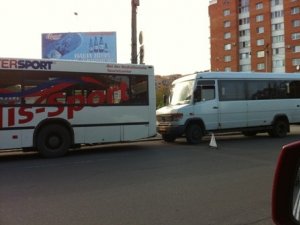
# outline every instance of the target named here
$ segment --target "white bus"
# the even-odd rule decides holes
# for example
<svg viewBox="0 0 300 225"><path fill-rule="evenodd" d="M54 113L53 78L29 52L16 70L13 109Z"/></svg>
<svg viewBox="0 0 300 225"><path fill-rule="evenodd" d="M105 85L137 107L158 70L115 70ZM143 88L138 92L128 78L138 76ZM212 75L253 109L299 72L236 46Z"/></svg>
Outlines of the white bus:
<svg viewBox="0 0 300 225"><path fill-rule="evenodd" d="M156 135L155 101L155 94L154 71L152 66L125 64L112 64L92 62L41 60L25 59L11 59L1 58L0 63L0 149L22 148L27 149L37 149L40 154L45 157L54 157L61 156L67 153L70 147L82 144L88 144L130 141L150 137Z"/></svg>
<svg viewBox="0 0 300 225"><path fill-rule="evenodd" d="M199 73L182 77L174 81L171 92L169 105L161 108L156 111L157 119L157 130L166 142L173 142L177 137L186 136L187 141L192 144L196 144L200 142L203 135L214 132L240 131L247 136L253 136L260 132L268 132L270 136L277 137L285 137L290 130L290 124L295 124L300 123L300 74L279 74L265 73L210 72L206 73Z"/></svg>

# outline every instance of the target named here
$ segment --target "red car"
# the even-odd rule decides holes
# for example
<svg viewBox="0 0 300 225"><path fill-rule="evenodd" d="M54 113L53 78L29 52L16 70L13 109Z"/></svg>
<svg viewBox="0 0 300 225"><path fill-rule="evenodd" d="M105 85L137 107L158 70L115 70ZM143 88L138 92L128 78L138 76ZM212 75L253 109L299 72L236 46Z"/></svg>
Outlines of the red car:
<svg viewBox="0 0 300 225"><path fill-rule="evenodd" d="M278 225L295 225L300 224L300 141L283 146L281 153L279 157L274 179L273 187L272 202L272 213L274 223Z"/></svg>

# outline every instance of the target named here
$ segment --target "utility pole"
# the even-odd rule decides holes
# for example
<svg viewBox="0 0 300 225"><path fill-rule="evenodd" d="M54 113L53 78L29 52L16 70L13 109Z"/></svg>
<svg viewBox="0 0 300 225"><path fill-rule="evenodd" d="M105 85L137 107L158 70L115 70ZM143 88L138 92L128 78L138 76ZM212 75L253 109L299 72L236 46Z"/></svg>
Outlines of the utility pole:
<svg viewBox="0 0 300 225"><path fill-rule="evenodd" d="M131 63L133 64L137 64L137 18L137 6L139 6L139 0L131 0L132 10L132 19L131 23L132 37L131 36L132 41L131 56Z"/></svg>

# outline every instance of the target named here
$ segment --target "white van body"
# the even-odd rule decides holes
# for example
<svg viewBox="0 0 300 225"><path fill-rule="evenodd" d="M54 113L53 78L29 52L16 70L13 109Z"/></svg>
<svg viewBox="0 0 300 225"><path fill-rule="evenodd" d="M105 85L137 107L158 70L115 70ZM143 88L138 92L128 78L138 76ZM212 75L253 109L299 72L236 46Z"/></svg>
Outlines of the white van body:
<svg viewBox="0 0 300 225"><path fill-rule="evenodd" d="M157 121L157 130L162 136L165 141L169 142L173 141L180 136L186 136L188 142L194 144L199 143L203 135L212 132L218 132L239 131L248 136L256 135L259 132L268 132L270 136L279 137L285 137L289 131L289 125L292 124L300 123L300 74L275 73L217 72L208 72L206 73L200 73L184 76L176 80L172 83L172 87L169 105L161 108L156 111Z"/></svg>

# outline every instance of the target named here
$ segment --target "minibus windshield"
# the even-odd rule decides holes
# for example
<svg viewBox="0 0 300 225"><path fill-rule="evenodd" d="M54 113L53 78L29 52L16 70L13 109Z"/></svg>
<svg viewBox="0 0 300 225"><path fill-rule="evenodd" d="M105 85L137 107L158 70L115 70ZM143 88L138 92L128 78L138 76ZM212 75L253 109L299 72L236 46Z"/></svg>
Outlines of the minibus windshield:
<svg viewBox="0 0 300 225"><path fill-rule="evenodd" d="M189 80L191 81L186 81L178 83L177 83L172 87L171 92L170 105L174 105L189 104L191 100L193 91L194 84L194 80Z"/></svg>

